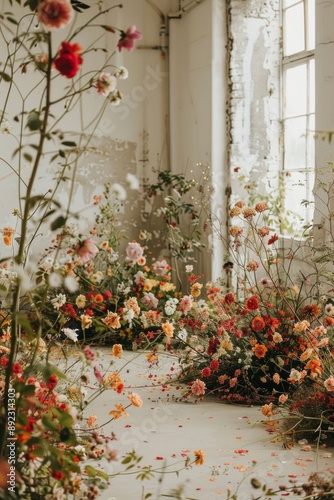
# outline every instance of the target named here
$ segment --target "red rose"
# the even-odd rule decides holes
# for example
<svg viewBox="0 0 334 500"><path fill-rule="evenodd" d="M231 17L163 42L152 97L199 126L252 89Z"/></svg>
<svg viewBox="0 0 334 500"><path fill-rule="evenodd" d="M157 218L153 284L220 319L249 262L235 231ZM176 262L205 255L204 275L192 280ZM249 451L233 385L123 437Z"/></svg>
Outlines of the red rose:
<svg viewBox="0 0 334 500"><path fill-rule="evenodd" d="M253 310L258 309L259 305L259 301L257 297L253 295L253 296L248 299L247 298L246 304L246 308L249 310Z"/></svg>
<svg viewBox="0 0 334 500"><path fill-rule="evenodd" d="M203 378L208 377L211 375L211 369L209 367L205 367L202 371L202 376Z"/></svg>
<svg viewBox="0 0 334 500"><path fill-rule="evenodd" d="M12 367L12 372L15 374L19 374L23 372L23 371L22 367L20 363L14 363Z"/></svg>
<svg viewBox="0 0 334 500"><path fill-rule="evenodd" d="M68 78L73 78L77 73L83 61L80 52L83 48L77 43L62 42L62 45L57 58L55 59L54 64L57 70L64 76Z"/></svg>
<svg viewBox="0 0 334 500"><path fill-rule="evenodd" d="M58 382L58 377L54 374L50 376L48 382L48 389L51 390L55 388Z"/></svg>
<svg viewBox="0 0 334 500"><path fill-rule="evenodd" d="M218 370L219 366L220 366L218 361L214 359L210 362L210 368L214 371Z"/></svg>

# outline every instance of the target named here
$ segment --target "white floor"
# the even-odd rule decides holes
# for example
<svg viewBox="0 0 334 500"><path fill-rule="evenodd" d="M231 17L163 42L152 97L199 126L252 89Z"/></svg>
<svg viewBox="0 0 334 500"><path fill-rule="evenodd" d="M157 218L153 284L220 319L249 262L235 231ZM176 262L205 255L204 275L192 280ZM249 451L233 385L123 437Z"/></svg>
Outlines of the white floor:
<svg viewBox="0 0 334 500"><path fill-rule="evenodd" d="M203 500L227 499L229 489L234 493L239 487L237 500L250 500L253 494L259 495L259 490L253 490L249 483L253 477L275 489L280 485L289 485L289 480L304 483L311 472L334 466L334 450L312 447L312 451L304 452L301 443L290 450L284 449L281 442L273 442L273 436L265 425L261 424L262 415L259 407L251 407L228 405L211 398L197 404L179 401L182 390L173 386L161 387L177 370L177 361L162 354L158 366L150 368L144 354L126 352L121 359L117 359L111 371L123 367L121 375L125 381L126 391L134 391L142 396L144 403L141 408L130 407L128 419L121 418L110 422L105 428L105 434L115 433L118 440L113 442L120 458L133 449L143 460L131 470L132 474L112 477L107 490L99 497L103 500L141 500L149 493L152 500L168 498L172 490L182 485L184 489L184 496L176 498ZM135 477L141 466L150 466L154 469L167 465L170 471L182 468L187 454L193 460L193 451L201 448L206 456L204 465L191 467L178 473L158 474L151 480L141 481ZM110 420L109 411L113 409L115 404L128 402L126 398L111 390L105 392L88 408L87 415L97 414L99 424ZM125 469L119 462L100 463L100 467L107 472L114 473ZM103 348L103 364L106 368L111 358L108 349ZM291 493L280 494L275 498L301 498Z"/></svg>

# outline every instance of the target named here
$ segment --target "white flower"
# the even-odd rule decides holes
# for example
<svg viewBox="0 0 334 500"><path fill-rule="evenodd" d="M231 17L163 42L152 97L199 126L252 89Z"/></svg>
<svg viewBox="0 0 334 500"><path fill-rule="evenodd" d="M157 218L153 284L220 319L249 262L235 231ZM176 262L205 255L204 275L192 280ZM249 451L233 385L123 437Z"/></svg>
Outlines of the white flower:
<svg viewBox="0 0 334 500"><path fill-rule="evenodd" d="M78 334L76 333L77 329L65 328L63 328L62 331L66 336L67 337L71 340L75 342L77 342L78 338Z"/></svg>
<svg viewBox="0 0 334 500"><path fill-rule="evenodd" d="M130 173L129 172L126 176L126 180L131 190L139 190L140 186L140 184L138 178L134 175Z"/></svg>
<svg viewBox="0 0 334 500"><path fill-rule="evenodd" d="M87 458L86 451L83 445L77 445L74 449L78 455L79 455L82 460L86 460Z"/></svg>
<svg viewBox="0 0 334 500"><path fill-rule="evenodd" d="M187 339L188 334L186 330L184 328L178 332L177 336L181 341L185 342Z"/></svg>
<svg viewBox="0 0 334 500"><path fill-rule="evenodd" d="M66 296L63 294L58 294L55 298L51 299L51 303L52 303L55 309L60 309L66 302Z"/></svg>
<svg viewBox="0 0 334 500"><path fill-rule="evenodd" d="M79 283L78 282L74 276L66 276L64 280L64 285L67 290L72 293L77 291L79 287Z"/></svg>
<svg viewBox="0 0 334 500"><path fill-rule="evenodd" d="M110 188L111 193L113 193L118 200L123 201L127 198L127 194L126 191L122 185L118 183L114 183Z"/></svg>
<svg viewBox="0 0 334 500"><path fill-rule="evenodd" d="M135 312L131 309L127 309L126 307L123 311L122 316L124 320L128 322L130 327L132 327L132 321L135 315Z"/></svg>
<svg viewBox="0 0 334 500"><path fill-rule="evenodd" d="M186 265L185 268L186 273L191 273L193 270L193 265Z"/></svg>
<svg viewBox="0 0 334 500"><path fill-rule="evenodd" d="M333 304L329 303L325 306L325 314L329 316L334 316L334 308Z"/></svg>
<svg viewBox="0 0 334 500"><path fill-rule="evenodd" d="M11 127L8 122L3 122L1 126L1 133L5 135L7 135L11 134Z"/></svg>
<svg viewBox="0 0 334 500"><path fill-rule="evenodd" d="M127 79L129 74L127 68L123 67L125 66L120 66L118 71L115 74L115 76L121 79Z"/></svg>

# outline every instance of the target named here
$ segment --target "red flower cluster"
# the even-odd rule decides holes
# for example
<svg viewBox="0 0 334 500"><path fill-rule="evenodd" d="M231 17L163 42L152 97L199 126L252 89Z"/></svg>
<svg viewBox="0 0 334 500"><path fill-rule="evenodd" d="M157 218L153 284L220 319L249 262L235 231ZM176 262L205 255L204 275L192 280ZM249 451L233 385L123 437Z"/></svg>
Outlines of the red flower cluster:
<svg viewBox="0 0 334 500"><path fill-rule="evenodd" d="M83 60L80 54L82 47L78 43L62 42L60 50L57 57L54 62L56 69L64 76L68 78L73 78L78 72Z"/></svg>

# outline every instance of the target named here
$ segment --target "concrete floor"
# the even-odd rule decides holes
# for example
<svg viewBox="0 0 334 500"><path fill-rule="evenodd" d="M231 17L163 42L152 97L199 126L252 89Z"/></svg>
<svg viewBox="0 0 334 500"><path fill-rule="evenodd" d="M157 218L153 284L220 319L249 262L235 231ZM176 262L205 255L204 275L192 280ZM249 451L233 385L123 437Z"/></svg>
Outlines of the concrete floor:
<svg viewBox="0 0 334 500"><path fill-rule="evenodd" d="M252 477L275 489L280 485L289 485L289 480L303 483L311 472L334 466L334 450L312 447L312 451L304 452L300 443L290 450L284 449L281 442L273 441L273 434L268 433L268 427L259 422L263 418L259 407L228 405L212 398L198 403L179 401L182 391L182 387L168 386L162 387L177 370L177 360L162 354L158 365L150 368L143 353L124 352L122 359L117 359L111 371L123 367L121 375L125 381L126 391L138 392L145 402L141 408L130 407L128 419L121 418L110 422L105 428L105 434L114 432L118 440L113 442L119 459L132 449L144 459L131 470L131 475L121 475L111 478L109 488L98 497L104 500L144 500L146 494L151 493L150 499L177 498L203 500L227 499L229 490L234 494L238 488L237 500L250 500L260 492L249 485ZM157 473L153 479L141 481L135 477L141 466L150 466L154 469L167 465L170 472L182 468L187 454L192 460L196 449L202 449L206 456L204 465L181 470L178 475L174 472L161 475ZM86 415L97 414L99 424L110 420L109 411L113 409L115 404L129 402L126 398L111 390L103 393L87 410ZM100 462L99 467L112 475L125 469L119 462ZM102 348L101 362L106 369L111 358L108 348ZM174 497L171 492L180 486L184 488L184 496ZM282 492L276 498L301 498L295 494Z"/></svg>

